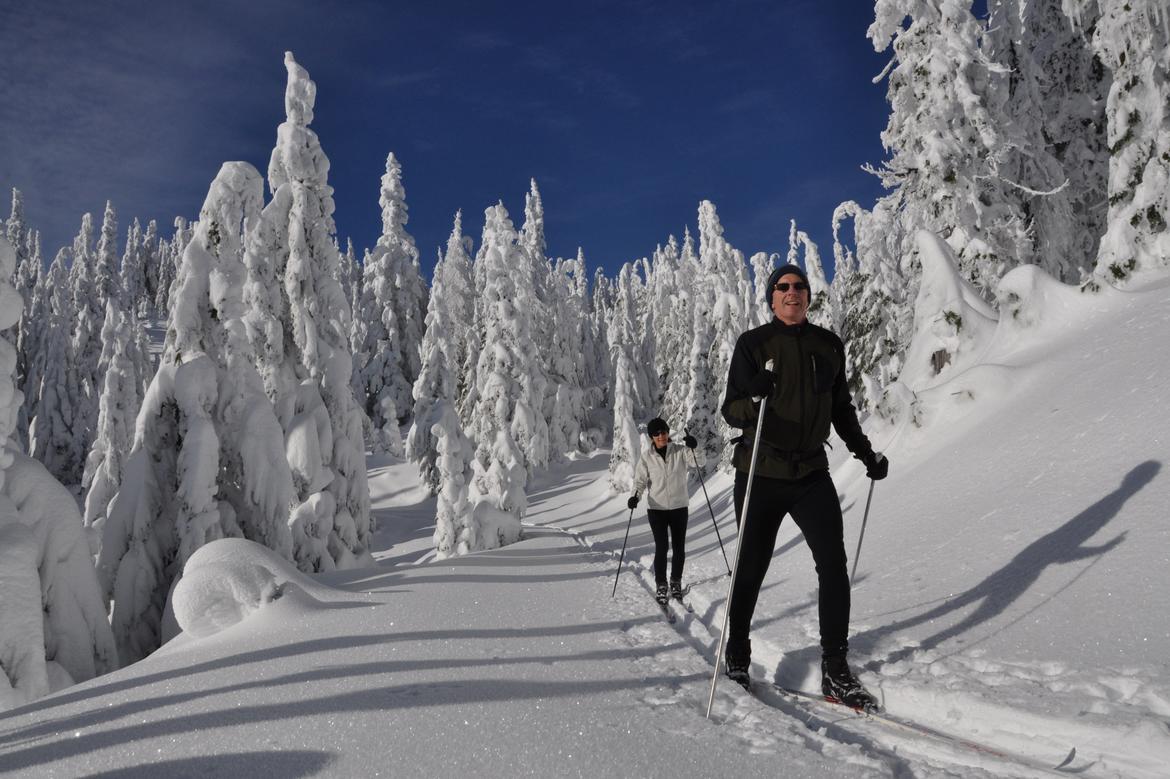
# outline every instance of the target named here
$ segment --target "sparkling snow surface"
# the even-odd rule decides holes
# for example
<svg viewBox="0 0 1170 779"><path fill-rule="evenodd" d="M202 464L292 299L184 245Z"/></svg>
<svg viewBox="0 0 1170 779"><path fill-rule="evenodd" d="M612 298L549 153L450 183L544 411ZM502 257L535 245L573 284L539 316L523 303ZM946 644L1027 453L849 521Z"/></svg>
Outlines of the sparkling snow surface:
<svg viewBox="0 0 1170 779"><path fill-rule="evenodd" d="M369 486L378 517L377 567L289 582L275 599L264 574L242 574L240 592L252 599L235 624L180 636L147 660L0 715L0 772L31 776L366 776L517 775L566 776L1041 776L1165 777L1170 760L1170 527L1167 523L1170 359L1170 286L1137 293L1047 297L1037 325L999 329L981 357L953 377L917 392L921 425L866 423L875 445L891 458L891 476L875 487L853 598L851 662L890 711L1027 760L1015 761L785 700L768 689L770 680L814 690L817 659L816 585L810 556L790 520L783 525L752 628L757 698L722 679L711 722L703 718L728 579L702 490L693 490L686 575L695 612L668 626L650 597L652 542L644 513L636 511L616 598L609 597L629 514L624 496L606 494L606 453L556 466L531 491L524 542L438 563L429 552L434 502L421 494L411 465L372 460ZM845 506L847 552L853 558L869 483L837 443L834 474ZM706 483L729 555L735 548L728 476L718 475ZM229 552L214 558L226 577L258 561Z"/></svg>

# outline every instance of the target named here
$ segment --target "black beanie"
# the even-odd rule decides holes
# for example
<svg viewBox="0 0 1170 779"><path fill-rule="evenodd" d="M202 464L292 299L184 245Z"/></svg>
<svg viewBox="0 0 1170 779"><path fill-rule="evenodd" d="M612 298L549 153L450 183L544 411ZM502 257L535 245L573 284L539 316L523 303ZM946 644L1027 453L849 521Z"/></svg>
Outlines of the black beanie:
<svg viewBox="0 0 1170 779"><path fill-rule="evenodd" d="M657 433L669 431L669 426L661 417L656 417L647 423L646 429L647 435L652 437Z"/></svg>
<svg viewBox="0 0 1170 779"><path fill-rule="evenodd" d="M787 264L774 270L770 275L764 293L764 302L770 309L771 305L771 294L776 283L784 276L790 274L794 274L799 276L803 280L805 284L809 283L808 278L804 270L797 265L793 264Z"/></svg>

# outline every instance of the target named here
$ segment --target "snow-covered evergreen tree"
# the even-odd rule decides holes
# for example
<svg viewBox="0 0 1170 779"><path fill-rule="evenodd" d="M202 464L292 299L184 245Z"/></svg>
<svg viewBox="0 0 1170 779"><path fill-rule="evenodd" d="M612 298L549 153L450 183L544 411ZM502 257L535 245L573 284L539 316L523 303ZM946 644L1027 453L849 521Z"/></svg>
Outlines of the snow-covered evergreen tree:
<svg viewBox="0 0 1170 779"><path fill-rule="evenodd" d="M160 258L162 248L161 241L158 235L158 228L156 220L150 220L143 234L140 248L141 258L143 288L142 292L143 300L140 306L140 318L152 317L156 315L155 306L159 288Z"/></svg>
<svg viewBox="0 0 1170 779"><path fill-rule="evenodd" d="M360 269L357 263L352 239L346 238L346 251L341 253L336 278L346 299L351 301L351 309L354 298L354 279L356 274L360 273Z"/></svg>
<svg viewBox="0 0 1170 779"><path fill-rule="evenodd" d="M1091 54L1060 9L1060 0L991 0L983 47L994 66L989 74L988 107L1003 140L996 156L996 173L1007 186L1001 193L1025 219L1029 241L1024 257L1070 282L1078 281L1093 262L1087 246L1094 247L1101 231L1100 209L1085 211L1086 194L1097 203L1104 202L1106 152L1096 125L1103 99L1098 79L1091 75ZM1070 115L1090 121L1073 128L1067 127ZM1077 170L1066 170L1066 160L1077 160ZM1079 140L1074 150L1065 148L1074 137ZM1082 152L1096 146L1094 156ZM1077 190L1069 186L1076 179ZM1089 225L1081 220L1089 215Z"/></svg>
<svg viewBox="0 0 1170 779"><path fill-rule="evenodd" d="M476 271L484 280L477 290L482 318L477 328L484 333L476 368L476 386L469 395L471 425L468 432L476 444L476 495L491 500L498 509L522 518L527 502L523 492L532 464L522 443L532 444L534 428L543 423L538 404L541 396L533 394L529 370L535 356L528 320L521 308L524 303L517 291L517 275L513 270L525 262L517 245L517 236L503 204L486 209L482 239L476 262Z"/></svg>
<svg viewBox="0 0 1170 779"><path fill-rule="evenodd" d="M70 389L76 379L70 368L71 358L69 328L76 321L68 281L69 273L65 266L71 250L63 247L55 257L45 281L47 304L43 310L45 336L40 348L43 364L38 385L29 436L31 456L43 464L54 478L66 484L79 484L84 464L85 452L81 445L85 438L75 427L78 418L74 408L75 394Z"/></svg>
<svg viewBox="0 0 1170 779"><path fill-rule="evenodd" d="M603 446L610 438L614 423L612 401L613 385L611 357L608 339L608 323L612 301L611 283L601 267L594 271L588 315L589 319L583 334L584 379L585 401L588 412L587 445L591 448ZM579 250L578 259L584 265L583 251Z"/></svg>
<svg viewBox="0 0 1170 779"><path fill-rule="evenodd" d="M289 406L283 401L291 389L291 413L285 429L289 456L300 506L293 512L294 547L299 565L305 570L358 565L370 561L368 548L372 527L362 433L362 417L351 388L352 360L349 348L350 308L334 276L339 257L331 239L334 232L332 191L327 182L328 160L310 126L317 88L305 69L286 51L287 87L285 97L286 121L278 127L277 142L270 159L268 179L274 198L263 210L253 245L250 277L266 262L272 277L281 283L280 303L273 298L271 288L258 284L267 294L252 299L260 306L255 323L266 329L257 353L268 391L276 397L278 410ZM290 388L285 382L292 375L300 383ZM278 340L275 324L284 328ZM260 332L250 325L249 334Z"/></svg>
<svg viewBox="0 0 1170 779"><path fill-rule="evenodd" d="M808 311L809 320L836 333L840 331L840 317L834 289L829 285L820 257L819 248L804 231L797 229L795 219L791 221L789 262L804 267L809 280L810 305ZM762 295L755 300L760 301L764 299Z"/></svg>
<svg viewBox="0 0 1170 779"><path fill-rule="evenodd" d="M351 340L355 345L355 387L375 430L381 434L380 449L388 446L387 438L396 439L398 426L410 419L413 407L412 386L420 371L418 352L421 344L426 304L425 287L418 272L418 252L413 239L405 229L408 218L400 165L392 152L388 157L379 200L382 210L383 233L365 263L361 295Z"/></svg>
<svg viewBox="0 0 1170 779"><path fill-rule="evenodd" d="M157 267L157 284L155 302L155 309L157 316L165 318L170 309L171 289L176 276L178 264L188 243L191 239L193 230L184 217L176 217L174 221L174 232L170 241L160 248Z"/></svg>
<svg viewBox="0 0 1170 779"><path fill-rule="evenodd" d="M111 619L123 659L136 659L153 650L163 640L161 614L168 593L183 564L199 547L218 538L244 536L291 560L294 550L288 513L295 500L283 433L258 375L244 324L242 245L244 227L256 225L262 199L262 179L247 163L226 163L213 183L182 259L174 287L162 362L152 381L138 416L133 450L125 463L117 493L104 509L99 495L86 510L95 525L105 513L99 568L106 596L114 602ZM131 359L122 366L132 373Z"/></svg>
<svg viewBox="0 0 1170 779"><path fill-rule="evenodd" d="M1015 139L1001 116L994 114L997 67L984 48L985 27L971 14L971 0L877 0L874 22L867 32L877 52L893 47L894 57L889 73L890 120L881 138L890 156L877 173L901 206L895 210L895 233L901 244L898 257L915 254L914 234L922 227L944 237L959 258L964 275L992 298L997 280L1005 270L1030 259L1029 226L1012 183L1001 176L1000 163ZM915 291L919 271L914 271L909 292Z"/></svg>
<svg viewBox="0 0 1170 779"><path fill-rule="evenodd" d="M579 251L578 256L571 260L559 259L554 268L551 291L557 305L550 307L553 314L552 334L548 370L550 381L555 388L549 426L550 458L559 459L568 453L582 451L582 432L587 424L584 356L585 332L588 327L587 273L583 253Z"/></svg>
<svg viewBox="0 0 1170 779"><path fill-rule="evenodd" d="M412 392L414 403L413 422L406 443L406 457L419 466L419 474L434 496L441 488L441 478L439 442L432 430L439 424L447 435L455 435L448 422L439 420L449 409L455 409L465 388L460 386L462 367L467 360L468 333L472 327L468 313L468 304L472 298L472 281L466 247L463 243L462 214L456 213L454 226L447 240L447 253L436 262L427 311L426 332L422 339L422 370ZM454 453L459 445L454 440L448 443Z"/></svg>
<svg viewBox="0 0 1170 779"><path fill-rule="evenodd" d="M748 327L755 327L766 323L772 319L773 315L765 302L765 288L772 271L777 267L778 255L774 253L756 252L749 260L753 275L751 296L745 302L745 309L748 313L749 319Z"/></svg>
<svg viewBox="0 0 1170 779"><path fill-rule="evenodd" d="M437 494L435 531L433 539L437 558L442 559L480 549L479 534L470 493L475 446L463 433L459 418L451 404L443 399L435 408L435 421L429 432L434 441L437 454L435 465L439 487ZM432 305L434 298L434 289L432 289Z"/></svg>
<svg viewBox="0 0 1170 779"><path fill-rule="evenodd" d="M695 304L693 312L693 338L690 351L691 378L687 403L687 427L703 448L707 462L728 464L731 450L723 444L732 436L719 411L722 400L722 389L736 342L752 318L742 308L750 286L742 253L727 242L714 205L704 200L699 207L699 249L700 279L696 284Z"/></svg>
<svg viewBox="0 0 1170 779"><path fill-rule="evenodd" d="M909 343L913 330L913 309L907 298L907 283L893 246L901 239L894 236L896 200L882 198L871 213L850 200L839 205L833 215L835 270L833 285L841 316L839 335L846 346L848 384L861 409L872 408L879 398L880 389L896 380L902 365L902 354ZM851 217L854 223L857 252L850 251L841 239L841 225Z"/></svg>
<svg viewBox="0 0 1170 779"><path fill-rule="evenodd" d="M697 291L696 286L701 281L698 262L688 228L685 234L684 248L681 257L676 239L670 236L665 247L656 252L654 274L657 305L654 328L657 341L656 367L660 380L660 399L656 414L676 426L684 425L689 416L687 404L691 379L689 356L693 337L693 312Z"/></svg>
<svg viewBox="0 0 1170 779"><path fill-rule="evenodd" d="M142 402L142 377L139 372L142 366L132 355L138 347L136 339L137 321L133 314L117 310L112 300L107 306L102 335L104 350L108 352L104 360L107 367L100 398L98 423L93 445L87 456L82 486L87 490L83 518L86 527L91 528L90 539L92 550L95 554L100 550L100 541L108 506L122 480L124 462L133 447L135 422Z"/></svg>
<svg viewBox="0 0 1170 779"><path fill-rule="evenodd" d="M20 320L23 298L9 280L16 266L16 255L4 237L0 235L0 593L0 710L11 708L72 684L118 668L118 658L101 599L76 505L71 495L38 463L16 450L10 442L22 397L13 384L17 352L4 333Z"/></svg>
<svg viewBox="0 0 1170 779"><path fill-rule="evenodd" d="M12 187L10 214L6 221L4 234L10 247L14 253L14 268L8 275L12 275L19 271L26 254L28 226L25 221L23 195L20 190ZM16 286L19 292L19 285Z"/></svg>
<svg viewBox="0 0 1170 779"><path fill-rule="evenodd" d="M145 296L145 265L146 253L144 238L139 220L135 217L128 231L122 259L118 286L123 307L137 317L146 315Z"/></svg>
<svg viewBox="0 0 1170 779"><path fill-rule="evenodd" d="M525 195L525 220L518 237L518 244L527 263L530 280L520 280L526 289L530 287L532 296L526 305L536 352L534 364L534 390L542 394L541 410L546 426L551 423L558 386L548 375L553 356L553 336L555 325L554 307L559 303L554 300L552 268L546 255L547 245L545 234L543 202L535 179L530 179L530 191ZM550 450L550 458L564 454Z"/></svg>
<svg viewBox="0 0 1170 779"><path fill-rule="evenodd" d="M634 308L630 291L635 267L627 262L620 271L617 284L619 292L611 317L609 330L612 370L614 379L613 398L613 442L609 464L609 484L614 493L628 493L632 488L634 470L641 452L641 440L636 419L638 413L637 380L633 353L637 345L634 336Z"/></svg>
<svg viewBox="0 0 1170 779"><path fill-rule="evenodd" d="M1170 264L1170 9L1163 0L1129 0L1123 3L1094 0L1066 0L1065 6L1084 31L1090 29L1086 22L1093 21L1091 47L1112 75L1106 106L1109 158L1107 230L1100 243L1094 275L1097 281L1125 285L1134 277L1163 272Z"/></svg>
<svg viewBox="0 0 1170 779"><path fill-rule="evenodd" d="M117 221L116 212L111 203L107 200L93 267L94 285L97 295L96 303L99 307L99 321L104 322L105 305L112 299L116 300L119 293L119 272L117 246ZM99 374L104 374L104 370L99 367ZM99 375L97 383L102 381Z"/></svg>

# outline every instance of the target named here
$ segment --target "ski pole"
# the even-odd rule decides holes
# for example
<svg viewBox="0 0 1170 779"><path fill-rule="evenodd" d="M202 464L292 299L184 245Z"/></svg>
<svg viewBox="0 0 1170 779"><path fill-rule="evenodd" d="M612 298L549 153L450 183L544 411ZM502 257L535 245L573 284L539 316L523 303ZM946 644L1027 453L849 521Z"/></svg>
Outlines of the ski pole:
<svg viewBox="0 0 1170 779"><path fill-rule="evenodd" d="M852 570L850 577L850 586L852 587L858 564L860 552L865 530L873 492L874 488L875 480L871 479L868 495L864 512L862 524Z"/></svg>
<svg viewBox="0 0 1170 779"><path fill-rule="evenodd" d="M692 449L692 455L705 497L711 516L717 537L725 562L730 577L732 573L728 562L726 552L719 532L718 527L708 494L705 488L705 482L703 478L701 469L697 461L697 456ZM685 434L689 435L689 431L684 429Z"/></svg>
<svg viewBox="0 0 1170 779"><path fill-rule="evenodd" d="M709 719L713 705L729 621L732 594L734 590L745 534L752 489L762 431L762 426L768 398L764 397L761 401L749 470L747 485L742 509L734 563L726 601L724 619L716 654L708 704L705 718ZM765 369L769 371L773 370L774 360L770 359L766 362Z"/></svg>
<svg viewBox="0 0 1170 779"><path fill-rule="evenodd" d="M625 535L625 537L619 558L619 564L615 578L613 593L610 597L616 597L616 589L620 575L622 563L630 529L634 512L634 508L630 508L630 517Z"/></svg>

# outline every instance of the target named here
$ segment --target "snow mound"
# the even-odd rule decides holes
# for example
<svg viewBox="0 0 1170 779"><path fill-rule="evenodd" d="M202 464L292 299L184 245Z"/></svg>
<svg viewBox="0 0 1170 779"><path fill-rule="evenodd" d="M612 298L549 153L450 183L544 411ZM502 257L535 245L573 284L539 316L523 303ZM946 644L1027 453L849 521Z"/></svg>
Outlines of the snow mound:
<svg viewBox="0 0 1170 779"><path fill-rule="evenodd" d="M298 591L332 600L332 590L311 580L274 552L254 542L237 538L217 540L200 548L189 559L171 597L171 603L175 618L182 630L200 639L211 636L240 622L291 591Z"/></svg>

